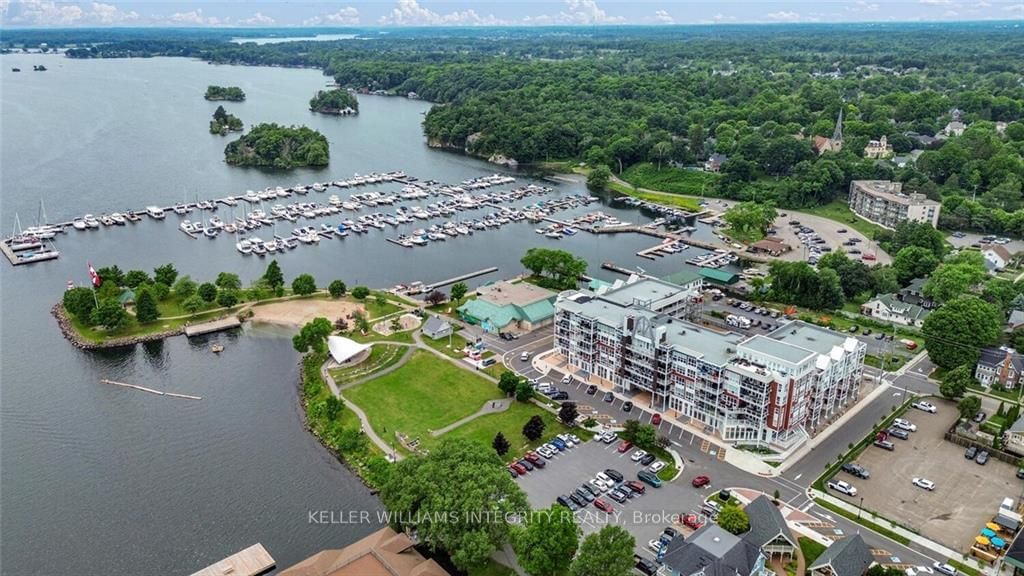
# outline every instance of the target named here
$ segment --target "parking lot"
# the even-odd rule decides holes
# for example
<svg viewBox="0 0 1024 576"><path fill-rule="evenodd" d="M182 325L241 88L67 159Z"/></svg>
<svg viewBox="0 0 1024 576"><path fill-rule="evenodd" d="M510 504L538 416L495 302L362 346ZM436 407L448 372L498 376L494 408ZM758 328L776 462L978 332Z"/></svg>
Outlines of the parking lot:
<svg viewBox="0 0 1024 576"><path fill-rule="evenodd" d="M984 466L964 457L964 448L943 439L943 434L957 416L955 403L939 400L931 400L938 408L937 415L911 409L903 417L917 426L917 431L910 433L908 440L890 439L896 446L892 452L873 446L866 448L856 462L870 471L870 480L863 480L841 471L835 478L847 481L858 489L857 497L844 496L834 491L829 492L858 506L862 497L864 508L918 531L925 536L958 550L966 550L985 523L990 521L1004 497L1021 498L1024 482L1015 477L1015 467L991 458ZM928 479L935 483L935 489L930 492L911 483L914 477Z"/></svg>
<svg viewBox="0 0 1024 576"><path fill-rule="evenodd" d="M700 474L701 466L688 463L683 472L675 482L664 482L660 488L646 487L645 493L627 500L621 504L604 495L602 499L612 505L613 511L609 515L600 511L591 504L577 511L576 516L584 534L596 531L608 523L617 523L631 532L636 539L638 548L646 548L647 541L657 538L665 527L672 525L684 535L692 531L677 523L684 514L699 513L705 497L713 490L710 486L700 489L693 488L690 483L693 477ZM567 495L608 468L619 471L627 480L636 480L638 472L646 468L631 460L633 449L624 453L617 452L621 441L606 444L595 439L554 456L543 470L536 470L516 479L526 493L533 508L546 508L554 504L558 496Z"/></svg>

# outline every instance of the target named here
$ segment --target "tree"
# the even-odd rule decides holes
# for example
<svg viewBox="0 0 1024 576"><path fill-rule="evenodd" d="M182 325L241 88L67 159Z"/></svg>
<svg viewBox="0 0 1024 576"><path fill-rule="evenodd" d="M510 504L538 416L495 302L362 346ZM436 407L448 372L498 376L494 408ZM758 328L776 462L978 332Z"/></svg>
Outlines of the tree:
<svg viewBox="0 0 1024 576"><path fill-rule="evenodd" d="M378 292L374 294L374 302L378 308L382 308L387 305L387 300L383 293Z"/></svg>
<svg viewBox="0 0 1024 576"><path fill-rule="evenodd" d="M499 456L504 456L508 452L510 448L510 444L503 434L499 431L494 438L492 442L492 447Z"/></svg>
<svg viewBox="0 0 1024 576"><path fill-rule="evenodd" d="M173 264L169 263L154 269L154 282L161 283L168 287L173 286L178 276L178 272Z"/></svg>
<svg viewBox="0 0 1024 576"><path fill-rule="evenodd" d="M531 384L523 378L518 383L515 390L515 397L517 401L524 402L528 402L533 396L533 388Z"/></svg>
<svg viewBox="0 0 1024 576"><path fill-rule="evenodd" d="M249 299L257 302L270 297L273 292L266 279L261 277L253 281L247 291Z"/></svg>
<svg viewBox="0 0 1024 576"><path fill-rule="evenodd" d="M117 265L102 267L96 271L104 285L108 283L116 287L120 287L125 285L124 278L124 274Z"/></svg>
<svg viewBox="0 0 1024 576"><path fill-rule="evenodd" d="M947 371L943 378L939 389L942 396L951 399L961 398L971 386L977 384L972 373L972 366L968 365L962 365Z"/></svg>
<svg viewBox="0 0 1024 576"><path fill-rule="evenodd" d="M421 542L434 550L447 552L456 568L464 570L484 564L494 550L509 539L510 523L494 520L526 512L529 508L525 495L509 474L496 453L480 443L444 439L425 457L404 459L395 464L393 472L381 485L380 497L387 509L396 514L398 529L415 530Z"/></svg>
<svg viewBox="0 0 1024 576"><path fill-rule="evenodd" d="M358 300L364 300L370 294L370 290L365 286L356 286L352 291L352 296Z"/></svg>
<svg viewBox="0 0 1024 576"><path fill-rule="evenodd" d="M579 277L586 273L587 265L586 261L563 250L559 250L540 248L530 248L519 262L539 278L538 284L544 287L558 290L571 289L577 286Z"/></svg>
<svg viewBox="0 0 1024 576"><path fill-rule="evenodd" d="M347 289L345 282L338 280L334 280L328 285L328 290L332 298L339 298L345 294Z"/></svg>
<svg viewBox="0 0 1024 576"><path fill-rule="evenodd" d="M227 308L235 306L239 300L238 291L236 290L226 289L228 290L221 290L217 296L217 302L219 306Z"/></svg>
<svg viewBox="0 0 1024 576"><path fill-rule="evenodd" d="M883 232L876 236L876 240L890 253L897 253L905 247L910 246L917 246L927 249L937 258L941 258L945 252L945 238L943 233L937 230L928 222L920 222L909 220L900 221L892 232Z"/></svg>
<svg viewBox="0 0 1024 576"><path fill-rule="evenodd" d="M965 293L976 285L981 283L986 277L986 272L984 267L975 263L947 263L938 267L930 276L924 286L923 290L926 295L940 302L947 302Z"/></svg>
<svg viewBox="0 0 1024 576"><path fill-rule="evenodd" d="M574 402L563 402L558 413L559 419L564 423L571 426L579 415L576 403Z"/></svg>
<svg viewBox="0 0 1024 576"><path fill-rule="evenodd" d="M657 169L660 171L662 163L670 157L672 149L672 144L666 141L662 141L655 144L651 149L650 155L652 159L657 160Z"/></svg>
<svg viewBox="0 0 1024 576"><path fill-rule="evenodd" d="M109 299L100 301L99 305L92 310L91 315L92 324L102 326L110 330L115 330L126 325L128 321L128 314L116 299Z"/></svg>
<svg viewBox="0 0 1024 576"><path fill-rule="evenodd" d="M237 274L225 272L220 272L216 278L215 285L222 290L240 290L242 286L241 280Z"/></svg>
<svg viewBox="0 0 1024 576"><path fill-rule="evenodd" d="M299 333L293 336L293 346L299 353L306 353L311 349L317 353L324 353L327 349L327 339L333 331L333 327L329 320L323 317L317 317L303 326Z"/></svg>
<svg viewBox="0 0 1024 576"><path fill-rule="evenodd" d="M891 294L897 292L899 288L898 276L896 271L893 266L877 266L871 269L871 274L872 288L875 294Z"/></svg>
<svg viewBox="0 0 1024 576"><path fill-rule="evenodd" d="M538 415L534 415L525 424L522 431L523 435L530 441L535 441L542 437L545 429L546 425L542 417Z"/></svg>
<svg viewBox="0 0 1024 576"><path fill-rule="evenodd" d="M151 285L151 289L155 298L159 301L164 301L168 298L170 294L170 290L169 286L161 282L155 282Z"/></svg>
<svg viewBox="0 0 1024 576"><path fill-rule="evenodd" d="M211 303L215 301L218 293L217 287L213 283L205 282L207 283L200 284L197 289L197 293L205 302Z"/></svg>
<svg viewBox="0 0 1024 576"><path fill-rule="evenodd" d="M521 379L516 374L510 371L506 370L500 376L498 384L499 389L507 396L514 394Z"/></svg>
<svg viewBox="0 0 1024 576"><path fill-rule="evenodd" d="M292 283L292 290L294 294L301 295L303 296L313 294L317 289L315 280L311 274L301 274L294 279Z"/></svg>
<svg viewBox="0 0 1024 576"><path fill-rule="evenodd" d="M759 240L773 224L777 216L773 202L754 202L739 202L725 212L722 217L729 226L732 233L745 240Z"/></svg>
<svg viewBox="0 0 1024 576"><path fill-rule="evenodd" d="M892 266L896 273L898 281L902 286L917 278L924 278L931 274L939 264L938 258L927 248L916 246L908 246L901 249L894 257Z"/></svg>
<svg viewBox="0 0 1024 576"><path fill-rule="evenodd" d="M324 402L324 413L328 420L332 421L336 420L338 416L341 412L344 406L344 402L332 393Z"/></svg>
<svg viewBox="0 0 1024 576"><path fill-rule="evenodd" d="M961 399L958 404L958 410L961 418L964 419L971 418L979 412L981 408L981 397L974 395L968 395Z"/></svg>
<svg viewBox="0 0 1024 576"><path fill-rule="evenodd" d="M76 287L65 291L63 297L63 303L66 310L78 319L87 323L91 321L90 315L96 306L96 297L93 289L85 287Z"/></svg>
<svg viewBox="0 0 1024 576"><path fill-rule="evenodd" d="M547 509L531 511L525 518L523 528L513 534L512 542L519 562L528 573L538 576L552 576L564 574L569 568L579 543L580 529L573 514L563 506L556 504Z"/></svg>
<svg viewBox="0 0 1024 576"><path fill-rule="evenodd" d="M819 271L828 268L833 270L837 273L842 292L847 299L851 299L865 292L872 290L874 283L871 269L862 262L850 259L845 253L837 251L825 254L818 262Z"/></svg>
<svg viewBox="0 0 1024 576"><path fill-rule="evenodd" d="M645 450L649 450L655 447L657 442L657 434L654 426L642 424L636 428L633 438L633 443L640 448Z"/></svg>
<svg viewBox="0 0 1024 576"><path fill-rule="evenodd" d="M609 524L597 532L589 535L580 544L578 552L570 567L569 576L629 576L633 573L634 561L633 555L636 543L634 537L620 526Z"/></svg>
<svg viewBox="0 0 1024 576"><path fill-rule="evenodd" d="M459 282L451 286L450 292L451 299L456 301L460 300L467 294L468 290L467 285L463 282Z"/></svg>
<svg viewBox="0 0 1024 576"><path fill-rule="evenodd" d="M214 120L220 123L226 122L228 115L226 111L222 105L218 105L218 106L213 115Z"/></svg>
<svg viewBox="0 0 1024 576"><path fill-rule="evenodd" d="M135 269L127 272L124 276L123 280L126 287L134 289L141 285L151 283L151 280L148 274L144 271Z"/></svg>
<svg viewBox="0 0 1024 576"><path fill-rule="evenodd" d="M735 504L726 504L720 512L717 518L717 523L725 530L736 535L740 535L746 532L750 529L749 519L745 511Z"/></svg>
<svg viewBox="0 0 1024 576"><path fill-rule="evenodd" d="M587 187L592 190L599 191L605 190L611 178L612 174L610 169L607 165L601 164L594 167L587 176Z"/></svg>
<svg viewBox="0 0 1024 576"><path fill-rule="evenodd" d="M196 293L197 287L196 282L191 279L190 276L186 275L178 279L174 284L172 289L176 297L183 300L187 299Z"/></svg>
<svg viewBox="0 0 1024 576"><path fill-rule="evenodd" d="M357 330L362 333L367 333L370 329L370 325L366 315L361 311L357 311L353 313L353 319L354 325Z"/></svg>
<svg viewBox="0 0 1024 576"><path fill-rule="evenodd" d="M267 285L274 293L279 295L283 293L285 282L283 274L276 259L271 261L262 277L266 282Z"/></svg>
<svg viewBox="0 0 1024 576"><path fill-rule="evenodd" d="M826 268L819 270L818 276L818 290L817 295L814 301L818 309L829 310L833 310L841 308L844 303L844 293L839 276L835 270Z"/></svg>
<svg viewBox="0 0 1024 576"><path fill-rule="evenodd" d="M197 295L194 294L186 298L181 304L182 308L191 315L193 316L198 312L203 309L206 305L205 301Z"/></svg>
<svg viewBox="0 0 1024 576"><path fill-rule="evenodd" d="M932 361L939 366L948 369L963 365L975 365L978 359L979 349L994 342L999 336L1004 317L998 308L974 296L962 296L944 304L927 316L921 329L925 339L925 347Z"/></svg>
<svg viewBox="0 0 1024 576"><path fill-rule="evenodd" d="M137 321L144 324L154 321L159 318L160 314L154 297L149 289L143 288L138 290L136 294L135 313Z"/></svg>
<svg viewBox="0 0 1024 576"><path fill-rule="evenodd" d="M448 298L440 291L435 289L428 293L424 300L431 306L437 306L444 302Z"/></svg>

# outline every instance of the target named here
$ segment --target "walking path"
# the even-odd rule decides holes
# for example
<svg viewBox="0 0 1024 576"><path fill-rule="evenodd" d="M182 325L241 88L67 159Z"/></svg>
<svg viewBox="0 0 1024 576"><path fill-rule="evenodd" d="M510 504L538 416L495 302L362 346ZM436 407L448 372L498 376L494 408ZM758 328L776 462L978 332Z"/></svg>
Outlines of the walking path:
<svg viewBox="0 0 1024 576"><path fill-rule="evenodd" d="M503 412L509 409L512 403L511 399L505 398L486 402L482 408L473 414L461 419L438 430L431 431L430 434L434 437L440 436L469 422L483 415Z"/></svg>
<svg viewBox="0 0 1024 576"><path fill-rule="evenodd" d="M377 378L394 371L403 366L411 357L417 347L411 344L391 341L374 342L374 344L387 344L405 347L406 349L401 358L394 364L380 371L372 371L365 376L344 384L337 388L339 391L347 389ZM325 365L328 369L337 366L331 359Z"/></svg>
<svg viewBox="0 0 1024 576"><path fill-rule="evenodd" d="M392 445L377 435L373 429L365 413L355 404L351 402L343 396L327 369L329 363L325 363L321 367L321 374L334 395L344 401L346 406L359 418L362 430L372 442L394 461L400 460L403 458L401 454L392 450Z"/></svg>

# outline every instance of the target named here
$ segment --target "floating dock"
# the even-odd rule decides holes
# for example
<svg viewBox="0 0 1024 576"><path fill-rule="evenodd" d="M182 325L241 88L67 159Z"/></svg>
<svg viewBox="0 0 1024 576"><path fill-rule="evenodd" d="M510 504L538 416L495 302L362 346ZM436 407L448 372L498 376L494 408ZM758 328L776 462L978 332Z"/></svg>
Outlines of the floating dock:
<svg viewBox="0 0 1024 576"><path fill-rule="evenodd" d="M454 284L461 281L470 279L498 271L498 267L489 267L487 268L464 274L444 280L429 284L425 289L432 289Z"/></svg>
<svg viewBox="0 0 1024 576"><path fill-rule="evenodd" d="M190 337L197 336L220 331L236 328L241 326L241 321L235 316L229 316L229 317L218 320L192 325L185 327L185 336Z"/></svg>
<svg viewBox="0 0 1024 576"><path fill-rule="evenodd" d="M201 397L197 396L167 392L157 390L137 385L118 382L106 379L103 379L99 382L142 391L157 395L194 400L201 400Z"/></svg>
<svg viewBox="0 0 1024 576"><path fill-rule="evenodd" d="M264 573L275 567L276 562L262 544L258 543L198 571L194 572L191 576L256 576Z"/></svg>

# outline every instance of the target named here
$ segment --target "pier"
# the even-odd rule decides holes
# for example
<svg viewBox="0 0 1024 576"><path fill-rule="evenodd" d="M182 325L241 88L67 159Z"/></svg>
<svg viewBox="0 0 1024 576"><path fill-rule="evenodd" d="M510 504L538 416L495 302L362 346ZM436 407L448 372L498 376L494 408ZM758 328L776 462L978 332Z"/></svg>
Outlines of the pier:
<svg viewBox="0 0 1024 576"><path fill-rule="evenodd" d="M276 562L262 544L258 543L225 558L207 567L195 572L190 576L257 576L266 572L275 567Z"/></svg>
<svg viewBox="0 0 1024 576"><path fill-rule="evenodd" d="M134 389L157 395L184 399L197 400L201 400L202 398L198 396L177 393L165 392L137 385L119 382L106 379L100 379L101 383Z"/></svg>
<svg viewBox="0 0 1024 576"><path fill-rule="evenodd" d="M190 337L202 335L235 328L241 326L241 321L235 316L229 316L229 317L208 322L187 326L184 331L186 336Z"/></svg>
<svg viewBox="0 0 1024 576"><path fill-rule="evenodd" d="M498 267L489 267L487 268L468 273L453 277L448 279L433 283L425 287L425 290L430 290L450 285L462 281L485 275L498 271Z"/></svg>

